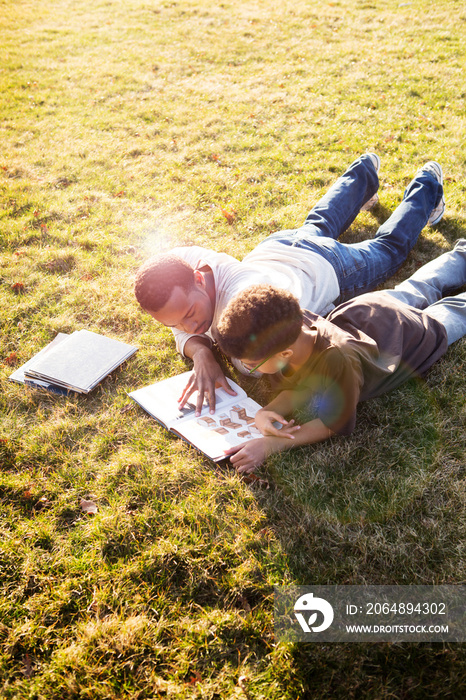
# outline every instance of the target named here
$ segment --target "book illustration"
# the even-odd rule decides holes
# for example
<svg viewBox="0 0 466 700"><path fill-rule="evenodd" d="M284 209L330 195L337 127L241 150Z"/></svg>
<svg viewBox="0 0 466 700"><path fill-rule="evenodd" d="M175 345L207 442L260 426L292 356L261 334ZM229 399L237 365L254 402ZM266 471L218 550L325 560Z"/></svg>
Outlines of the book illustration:
<svg viewBox="0 0 466 700"><path fill-rule="evenodd" d="M211 429L217 426L217 424L215 420L210 416L204 416L200 418L198 418L198 424L200 425Z"/></svg>
<svg viewBox="0 0 466 700"><path fill-rule="evenodd" d="M254 417L248 415L245 408L237 405L235 405L230 412L230 414L233 420L237 420L246 422L248 424L254 423Z"/></svg>
<svg viewBox="0 0 466 700"><path fill-rule="evenodd" d="M178 408L178 412L179 416L178 416L180 419L185 417L186 416L192 416L196 410L196 406L192 403L191 402L187 402L182 408ZM203 406L205 406L207 402L204 402Z"/></svg>
<svg viewBox="0 0 466 700"><path fill-rule="evenodd" d="M213 415L205 401L200 416L195 416L196 392L190 398L190 406L179 407L179 398L182 394L191 372L184 373L139 389L129 394L139 405L166 428L184 439L216 462L225 458L225 450L260 435L254 424L254 416L261 406L248 396L241 387L229 379L229 384L237 393L233 398L220 387L216 389L216 411Z"/></svg>
<svg viewBox="0 0 466 700"><path fill-rule="evenodd" d="M201 426L211 430L221 435L225 435L229 433L228 429L221 424L220 423L220 427L215 420L210 416L204 416L197 419L197 423Z"/></svg>
<svg viewBox="0 0 466 700"><path fill-rule="evenodd" d="M234 430L238 429L242 427L240 423L234 423L231 419L231 417L226 415L227 414L224 414L220 415L219 420L220 425L230 430Z"/></svg>
<svg viewBox="0 0 466 700"><path fill-rule="evenodd" d="M247 430L236 433L240 437L246 440L252 437L250 432Z"/></svg>
<svg viewBox="0 0 466 700"><path fill-rule="evenodd" d="M237 433L238 436L244 439L251 439L255 437L260 437L261 433L259 429L254 425L256 424L251 424L248 428Z"/></svg>
<svg viewBox="0 0 466 700"><path fill-rule="evenodd" d="M256 428L253 416L248 415L246 407L239 405L234 405L229 412L229 416L226 412L218 416L218 422L210 415L201 416L197 419L197 423L202 427L209 429L221 435L227 435L230 431L234 433L243 440L251 439L261 435L260 431Z"/></svg>

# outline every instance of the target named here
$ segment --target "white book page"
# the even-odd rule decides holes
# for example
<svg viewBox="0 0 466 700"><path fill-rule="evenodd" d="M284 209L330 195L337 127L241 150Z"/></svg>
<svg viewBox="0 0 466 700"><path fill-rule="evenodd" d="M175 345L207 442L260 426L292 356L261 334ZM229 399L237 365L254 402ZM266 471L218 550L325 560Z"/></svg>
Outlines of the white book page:
<svg viewBox="0 0 466 700"><path fill-rule="evenodd" d="M260 432L255 425L254 418L257 411L262 407L251 398L247 397L229 403L222 407L218 406L214 415L203 411L201 416L188 421L183 421L174 426L175 430L215 461L225 458L224 450L261 436Z"/></svg>
<svg viewBox="0 0 466 700"><path fill-rule="evenodd" d="M167 428L179 430L179 424L196 419L195 411L198 392L193 393L189 400L180 411L179 406L179 399L188 381L191 372L189 371L145 387L130 393L129 396L133 399L152 416L164 424ZM225 407L246 396L245 391L234 382L228 379L230 386L237 392L237 396L230 396L221 388L216 388L216 413L223 411ZM209 407L205 398L201 413L202 417L209 414Z"/></svg>

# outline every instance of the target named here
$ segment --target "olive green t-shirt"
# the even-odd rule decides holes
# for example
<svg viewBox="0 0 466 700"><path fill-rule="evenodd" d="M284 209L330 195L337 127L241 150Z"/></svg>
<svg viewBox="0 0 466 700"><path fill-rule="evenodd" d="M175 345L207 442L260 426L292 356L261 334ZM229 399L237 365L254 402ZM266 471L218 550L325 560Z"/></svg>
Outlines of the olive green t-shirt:
<svg viewBox="0 0 466 700"><path fill-rule="evenodd" d="M305 324L314 332L315 342L312 354L303 366L292 375L274 375L280 390L292 389L296 393L297 406L312 406L314 412L328 428L337 433L348 434L355 428L357 403L395 388L412 376L422 375L438 359L444 354L448 346L445 328L441 323L424 312L402 303L381 291L365 294L338 306L325 319L304 310Z"/></svg>

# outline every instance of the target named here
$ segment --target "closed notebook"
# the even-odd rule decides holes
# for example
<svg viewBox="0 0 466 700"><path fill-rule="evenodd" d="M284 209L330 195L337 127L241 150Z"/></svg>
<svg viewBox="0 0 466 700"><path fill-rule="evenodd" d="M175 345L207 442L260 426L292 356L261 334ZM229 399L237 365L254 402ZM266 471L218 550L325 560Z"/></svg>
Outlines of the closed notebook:
<svg viewBox="0 0 466 700"><path fill-rule="evenodd" d="M45 389L54 393L65 395L69 392L66 388L57 386L53 384L49 381L45 381L27 376L27 372L30 366L36 362L39 357L43 356L49 352L70 335L63 333L58 333L58 335L46 346L33 357L20 367L13 372L10 376L10 380L36 388Z"/></svg>
<svg viewBox="0 0 466 700"><path fill-rule="evenodd" d="M89 393L106 376L137 351L137 347L85 330L80 330L73 333L43 355L35 357L28 365L25 374L25 378L39 379L81 393Z"/></svg>

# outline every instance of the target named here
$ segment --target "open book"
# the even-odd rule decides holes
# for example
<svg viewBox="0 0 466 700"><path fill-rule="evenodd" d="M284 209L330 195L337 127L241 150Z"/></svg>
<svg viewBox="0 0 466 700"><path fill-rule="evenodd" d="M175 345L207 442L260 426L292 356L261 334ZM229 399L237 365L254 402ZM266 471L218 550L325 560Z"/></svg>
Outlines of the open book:
<svg viewBox="0 0 466 700"><path fill-rule="evenodd" d="M254 416L261 406L247 395L245 391L232 380L228 379L230 386L237 392L237 396L230 396L221 388L216 389L216 414L210 414L208 405L205 400L200 417L195 416L197 391L191 396L189 402L180 410L177 403L191 373L189 371L128 393L138 404L167 429L184 439L214 461L225 459L225 450L261 435L254 422Z"/></svg>

